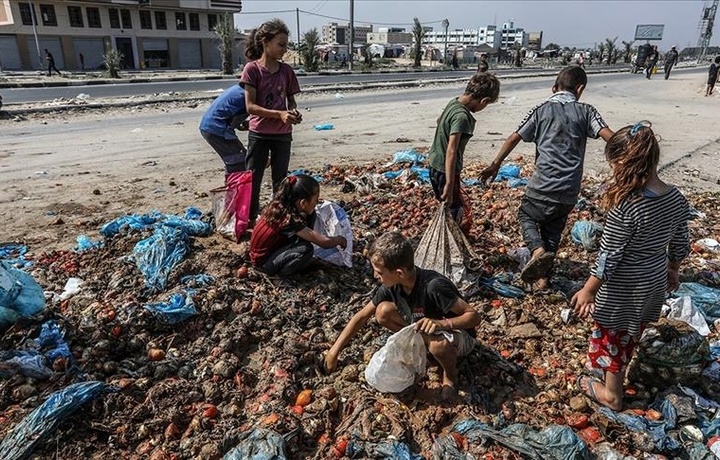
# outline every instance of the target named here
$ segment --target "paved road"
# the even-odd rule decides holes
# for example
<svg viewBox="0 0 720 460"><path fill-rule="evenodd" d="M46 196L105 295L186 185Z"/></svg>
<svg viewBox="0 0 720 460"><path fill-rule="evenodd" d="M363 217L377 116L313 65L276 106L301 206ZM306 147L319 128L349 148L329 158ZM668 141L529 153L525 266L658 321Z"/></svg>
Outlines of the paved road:
<svg viewBox="0 0 720 460"><path fill-rule="evenodd" d="M195 92L214 91L227 88L234 83L235 79L205 81L132 83L101 85L37 88L0 89L5 104L50 101L61 97L71 99L82 93L88 94L94 99L124 97L138 95L149 95L157 93L180 92ZM408 81L468 78L472 75L473 71L400 73L333 75L316 75L300 76L300 86L321 86L326 85ZM535 69L503 69L496 71L498 75L536 74L543 70ZM548 69L551 73L557 71Z"/></svg>

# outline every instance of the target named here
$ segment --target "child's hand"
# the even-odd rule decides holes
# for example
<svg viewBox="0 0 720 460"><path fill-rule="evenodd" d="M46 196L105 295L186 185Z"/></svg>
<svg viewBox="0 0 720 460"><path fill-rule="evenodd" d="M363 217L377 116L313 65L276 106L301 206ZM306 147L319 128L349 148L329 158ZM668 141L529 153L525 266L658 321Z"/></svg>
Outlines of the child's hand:
<svg viewBox="0 0 720 460"><path fill-rule="evenodd" d="M679 270L675 269L668 268L668 275L667 292L670 293L676 291L679 287Z"/></svg>
<svg viewBox="0 0 720 460"><path fill-rule="evenodd" d="M449 204L452 203L454 196L453 192L454 190L454 185L453 183L448 181L445 185L441 196L441 199L445 202Z"/></svg>
<svg viewBox="0 0 720 460"><path fill-rule="evenodd" d="M298 110L297 108L294 109L289 112L291 113L295 116L296 122L295 120L294 124L298 124L302 122L302 115Z"/></svg>
<svg viewBox="0 0 720 460"><path fill-rule="evenodd" d="M499 166L495 166L492 164L480 172L479 179L482 183L486 183L486 182L494 180L499 170Z"/></svg>
<svg viewBox="0 0 720 460"><path fill-rule="evenodd" d="M416 322L415 327L415 331L420 332L427 334L432 334L436 331L443 330L442 324L438 320L434 320L430 318L425 317Z"/></svg>
<svg viewBox="0 0 720 460"><path fill-rule="evenodd" d="M335 245L336 246L340 246L344 250L347 246L347 241L345 237L341 236L335 236L337 237L333 237Z"/></svg>
<svg viewBox="0 0 720 460"><path fill-rule="evenodd" d="M296 115L292 112L288 111L284 111L282 112L281 113L281 119L284 124L296 124L298 123Z"/></svg>
<svg viewBox="0 0 720 460"><path fill-rule="evenodd" d="M337 356L330 351L329 351L324 355L322 363L324 368L324 372L328 375L334 372L337 368Z"/></svg>
<svg viewBox="0 0 720 460"><path fill-rule="evenodd" d="M571 298L570 304L574 309L575 314L580 318L584 318L594 313L595 307L595 294L592 293L585 289L581 289Z"/></svg>

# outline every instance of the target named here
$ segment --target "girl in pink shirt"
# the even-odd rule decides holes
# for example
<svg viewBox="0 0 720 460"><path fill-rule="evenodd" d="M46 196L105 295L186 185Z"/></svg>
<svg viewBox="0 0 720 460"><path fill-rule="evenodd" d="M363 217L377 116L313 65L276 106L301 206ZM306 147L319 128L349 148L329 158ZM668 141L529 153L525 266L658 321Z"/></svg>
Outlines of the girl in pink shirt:
<svg viewBox="0 0 720 460"><path fill-rule="evenodd" d="M245 55L249 61L245 66L241 75L240 84L245 89L246 107L250 116L249 123L248 150L246 158L247 169L253 172L253 185L250 218L251 226L259 212L259 202L260 188L264 172L269 159L272 173L273 194L277 191L279 184L287 176L291 150L292 132L292 125L300 123L303 119L296 107L295 94L300 92L299 83L292 68L280 60L287 51L289 29L280 19L274 19L253 30L246 42Z"/></svg>

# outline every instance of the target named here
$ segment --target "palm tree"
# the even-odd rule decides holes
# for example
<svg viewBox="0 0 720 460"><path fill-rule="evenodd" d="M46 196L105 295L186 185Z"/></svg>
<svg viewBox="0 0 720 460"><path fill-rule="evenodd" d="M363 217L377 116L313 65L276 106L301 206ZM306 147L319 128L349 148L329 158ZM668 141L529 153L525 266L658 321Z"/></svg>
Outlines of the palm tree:
<svg viewBox="0 0 720 460"><path fill-rule="evenodd" d="M413 35L414 43L415 43L413 48L412 55L414 59L413 67L421 67L422 47L422 41L425 36L425 32L422 25L417 17L415 17L412 31Z"/></svg>
<svg viewBox="0 0 720 460"><path fill-rule="evenodd" d="M212 31L219 39L219 43L218 48L221 54L222 66L222 74L229 75L233 74L233 56L232 58L234 44L237 32L229 13L224 13Z"/></svg>
<svg viewBox="0 0 720 460"><path fill-rule="evenodd" d="M300 56L305 72L315 72L319 69L320 60L316 51L316 47L320 41L319 35L317 29L314 28L304 33L300 46Z"/></svg>
<svg viewBox="0 0 720 460"><path fill-rule="evenodd" d="M608 65L616 63L619 56L619 51L617 47L616 43L618 36L612 39L608 38L605 39L606 46L608 59L607 60Z"/></svg>
<svg viewBox="0 0 720 460"><path fill-rule="evenodd" d="M599 63L602 63L603 59L605 55L605 45L602 41L597 47L598 59Z"/></svg>
<svg viewBox="0 0 720 460"><path fill-rule="evenodd" d="M625 41L621 41L624 48L623 56L625 64L626 63L630 63L631 61L631 56L633 51L632 46L634 44L634 40L629 42Z"/></svg>

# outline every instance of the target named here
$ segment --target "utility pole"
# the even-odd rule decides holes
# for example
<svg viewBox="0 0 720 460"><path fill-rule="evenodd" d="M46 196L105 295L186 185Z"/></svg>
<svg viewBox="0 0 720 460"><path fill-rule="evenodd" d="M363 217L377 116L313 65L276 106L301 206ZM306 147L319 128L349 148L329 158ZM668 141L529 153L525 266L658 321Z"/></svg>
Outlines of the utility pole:
<svg viewBox="0 0 720 460"><path fill-rule="evenodd" d="M30 0L31 18L34 37L40 68L42 69L44 68L42 56L40 50L38 36L36 28L36 19L35 8L32 0Z"/></svg>
<svg viewBox="0 0 720 460"><path fill-rule="evenodd" d="M715 18L718 7L719 0L713 0L711 5L704 4L699 26L700 32L700 36L698 42L698 46L701 47L699 60L703 60L707 51L707 49L710 44L710 40L712 36Z"/></svg>
<svg viewBox="0 0 720 460"><path fill-rule="evenodd" d="M300 48L301 35L300 28L300 23L299 8L296 8L296 16L297 36L297 40L296 38L298 52Z"/></svg>
<svg viewBox="0 0 720 460"><path fill-rule="evenodd" d="M348 70L352 71L353 64L354 50L353 51L354 43L354 0L350 0L350 7L349 16L350 20L349 25L349 49Z"/></svg>
<svg viewBox="0 0 720 460"><path fill-rule="evenodd" d="M444 40L443 61L443 66L446 66L447 56L447 49L448 35L449 21L447 18L442 20L442 25L444 29Z"/></svg>

